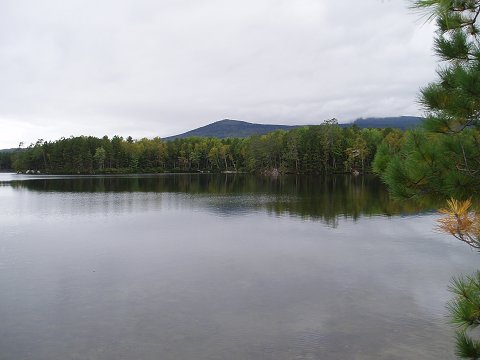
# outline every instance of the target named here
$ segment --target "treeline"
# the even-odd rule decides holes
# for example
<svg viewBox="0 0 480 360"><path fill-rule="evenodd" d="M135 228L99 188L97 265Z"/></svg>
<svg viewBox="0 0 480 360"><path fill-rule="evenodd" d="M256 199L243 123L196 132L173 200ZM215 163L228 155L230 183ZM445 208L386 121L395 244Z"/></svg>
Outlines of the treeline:
<svg viewBox="0 0 480 360"><path fill-rule="evenodd" d="M358 171L367 172L371 170L371 164L376 152L377 147L385 136L399 130L385 129L359 129L355 127L341 128L334 119L317 126L310 126L287 131L277 131L264 135L258 135L243 139L239 138L220 139L195 137L170 141L164 141L160 138L133 140L130 136L126 139L118 136L98 138L87 136L64 138L51 142L40 140L25 149L20 149L11 155L11 164L14 170L24 172L28 170L40 171L44 173L81 174L108 173L144 173L175 172L206 172L239 171L254 173L272 173L325 174Z"/></svg>
<svg viewBox="0 0 480 360"><path fill-rule="evenodd" d="M12 169L12 152L8 151L0 151L0 171L3 170L7 170Z"/></svg>

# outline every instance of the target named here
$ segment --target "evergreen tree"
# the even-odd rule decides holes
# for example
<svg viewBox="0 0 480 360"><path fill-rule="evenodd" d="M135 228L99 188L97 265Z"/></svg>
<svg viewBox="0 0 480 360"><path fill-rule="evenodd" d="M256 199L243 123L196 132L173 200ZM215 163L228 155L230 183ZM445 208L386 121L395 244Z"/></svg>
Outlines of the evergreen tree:
<svg viewBox="0 0 480 360"><path fill-rule="evenodd" d="M426 118L424 129L407 133L404 147L385 165L385 161L376 161L384 170L382 176L391 187L395 195L413 197L427 193L435 193L447 196L463 197L480 192L480 44L478 20L480 9L480 0L417 0L414 7L426 12L430 19L435 19L437 24L437 33L434 43L435 52L443 62L438 71L438 80L421 89L420 102L426 111Z"/></svg>
<svg viewBox="0 0 480 360"><path fill-rule="evenodd" d="M415 8L425 11L429 18L436 20L437 32L434 44L435 52L444 63L438 71L438 80L421 89L420 102L426 110L427 115L424 129L407 133L400 149L386 145L381 146L374 163L375 170L382 172L382 177L390 186L395 195L409 197L418 197L430 193L466 198L480 193L480 31L477 21L480 11L480 0L418 0L413 3ZM449 303L450 320L458 326L456 340L456 356L467 359L480 359L480 341L474 339L475 335L470 331L480 325L480 272L470 276L461 276L453 280L450 289L456 297ZM441 210L446 216L440 220L440 229L452 235L476 249L480 248L480 216L470 210L470 201L461 201L449 200L447 208ZM388 161L385 156L389 153L393 156Z"/></svg>

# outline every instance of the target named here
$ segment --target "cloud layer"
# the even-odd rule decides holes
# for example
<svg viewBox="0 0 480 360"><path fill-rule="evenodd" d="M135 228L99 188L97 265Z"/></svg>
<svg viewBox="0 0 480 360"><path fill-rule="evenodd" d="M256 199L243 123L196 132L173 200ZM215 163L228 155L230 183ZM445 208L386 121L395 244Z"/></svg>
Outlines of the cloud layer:
<svg viewBox="0 0 480 360"><path fill-rule="evenodd" d="M391 116L421 113L415 99L419 88L435 78L436 61L432 55L433 28L408 9L408 2L400 0L371 0L344 2L329 0L169 0L36 1L18 0L3 0L0 6L0 148L17 146L20 141L31 142L39 138L50 139L73 135L166 136L185 131L219 119L230 118L265 123L301 124L318 123L333 116L343 121L369 116Z"/></svg>

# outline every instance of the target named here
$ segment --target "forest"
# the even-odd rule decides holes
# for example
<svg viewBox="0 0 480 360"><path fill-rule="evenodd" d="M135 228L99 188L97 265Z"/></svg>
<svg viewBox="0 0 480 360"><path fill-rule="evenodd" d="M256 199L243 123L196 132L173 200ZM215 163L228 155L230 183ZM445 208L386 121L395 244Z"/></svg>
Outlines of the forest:
<svg viewBox="0 0 480 360"><path fill-rule="evenodd" d="M193 172L244 172L262 174L328 174L350 172L370 172L377 149L384 139L399 139L403 131L396 129L360 129L356 126L345 128L339 126L336 119L324 121L321 125L302 127L287 131L279 130L263 135L256 135L246 138L230 138L224 139L195 137L165 141L160 138L134 140L130 137L125 139L119 136L98 138L90 136L84 136L65 138L50 142L41 139L26 148L20 148L16 151L3 154L0 160L0 167L5 168L10 167L19 172L30 171L53 174L109 174L132 173Z"/></svg>

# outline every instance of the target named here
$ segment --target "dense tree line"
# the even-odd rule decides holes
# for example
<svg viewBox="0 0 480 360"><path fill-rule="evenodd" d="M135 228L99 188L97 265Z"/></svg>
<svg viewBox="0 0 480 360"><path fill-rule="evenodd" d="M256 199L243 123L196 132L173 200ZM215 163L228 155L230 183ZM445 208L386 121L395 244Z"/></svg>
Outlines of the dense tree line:
<svg viewBox="0 0 480 360"><path fill-rule="evenodd" d="M2 151L4 152L0 152L0 171L3 170L12 169L12 163L11 159L12 157L12 153L9 151Z"/></svg>
<svg viewBox="0 0 480 360"><path fill-rule="evenodd" d="M334 119L317 126L310 126L287 131L280 130L264 135L258 135L247 138L232 138L224 139L196 137L166 141L159 138L134 140L130 136L126 139L118 136L98 138L87 136L64 138L52 142L40 140L26 148L15 152L11 159L13 168L18 171L34 170L44 173L85 174L102 173L133 173L184 172L206 171L210 172L233 171L241 171L253 173L274 173L325 174L356 171L361 172L370 171L372 161L378 145L393 129L359 129L355 127L341 128Z"/></svg>

